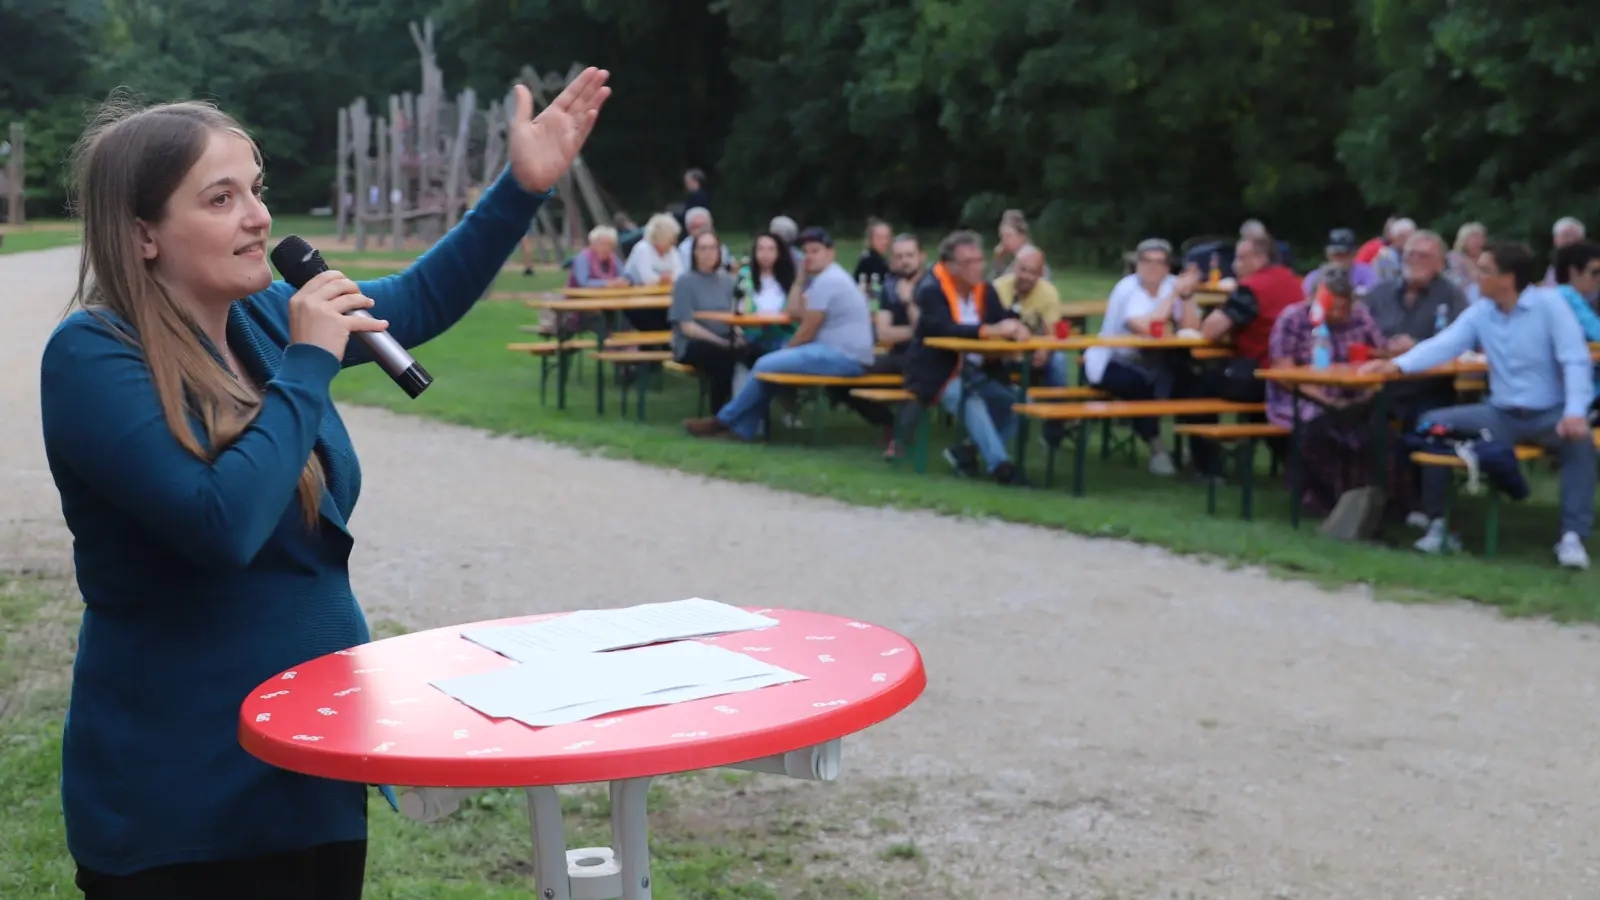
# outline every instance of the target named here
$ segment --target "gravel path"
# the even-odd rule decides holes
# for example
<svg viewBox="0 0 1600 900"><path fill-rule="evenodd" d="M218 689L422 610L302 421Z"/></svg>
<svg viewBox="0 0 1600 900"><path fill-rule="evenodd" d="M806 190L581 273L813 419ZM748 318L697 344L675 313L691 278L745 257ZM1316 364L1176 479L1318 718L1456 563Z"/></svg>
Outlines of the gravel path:
<svg viewBox="0 0 1600 900"><path fill-rule="evenodd" d="M682 475L371 410L345 409L366 471L353 576L371 616L423 627L492 616L693 596L837 612L876 621L912 637L925 653L931 687L907 713L847 743L846 778L828 787L761 778L745 805L799 810L842 827L814 837L836 866L892 884L886 896L1138 898L1592 898L1600 896L1600 745L1594 628L1499 620L1473 607L1376 604L1361 590L1333 592L1181 559L1153 549L1018 526L869 509ZM0 257L0 409L7 425L0 437L0 566L67 571L69 546L38 441L37 353L70 294L74 249ZM920 860L883 862L878 854L903 840L917 844Z"/></svg>

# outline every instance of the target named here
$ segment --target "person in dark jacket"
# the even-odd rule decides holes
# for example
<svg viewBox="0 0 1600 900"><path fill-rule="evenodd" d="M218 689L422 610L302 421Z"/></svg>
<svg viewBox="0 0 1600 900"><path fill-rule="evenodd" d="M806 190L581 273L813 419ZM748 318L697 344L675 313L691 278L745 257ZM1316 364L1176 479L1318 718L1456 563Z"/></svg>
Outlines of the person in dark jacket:
<svg viewBox="0 0 1600 900"><path fill-rule="evenodd" d="M1010 461L1007 448L1017 426L1012 408L1017 399L1001 360L937 349L924 344L929 338L948 338L1028 340L1032 334L1016 315L999 301L992 285L983 280L984 255L981 240L974 231L955 231L941 242L936 265L917 285L913 297L918 310L916 330L904 366L905 387L915 395L921 408L938 401L951 415L959 415L970 441L945 451L945 456L961 475L976 475L980 455L990 474L1003 484L1023 484L1022 475Z"/></svg>

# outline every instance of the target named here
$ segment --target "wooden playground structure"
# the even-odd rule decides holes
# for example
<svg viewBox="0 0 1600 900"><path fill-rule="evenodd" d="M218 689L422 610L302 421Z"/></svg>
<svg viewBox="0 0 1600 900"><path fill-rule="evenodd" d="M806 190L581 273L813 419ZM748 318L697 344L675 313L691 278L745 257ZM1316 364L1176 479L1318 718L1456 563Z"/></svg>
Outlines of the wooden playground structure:
<svg viewBox="0 0 1600 900"><path fill-rule="evenodd" d="M505 166L507 124L516 107L511 92L480 109L476 93L470 87L448 99L435 52L432 20L410 24L410 31L421 60L421 92L389 96L385 115L373 116L366 98L358 98L338 113L338 153L334 202L339 240L352 233L356 251L366 251L368 241L397 250L413 239L430 245L458 221ZM579 156L558 184L556 200L541 207L530 233L542 262L558 262L585 245L588 229L599 223L613 224L614 205ZM517 80L531 89L537 111L583 70L575 63L567 72L540 75L530 66L524 67Z"/></svg>
<svg viewBox="0 0 1600 900"><path fill-rule="evenodd" d="M9 225L21 225L26 223L25 206L25 129L21 122L11 122L9 128L8 137L5 142L3 157L5 165L0 171L0 212L4 215L0 220Z"/></svg>

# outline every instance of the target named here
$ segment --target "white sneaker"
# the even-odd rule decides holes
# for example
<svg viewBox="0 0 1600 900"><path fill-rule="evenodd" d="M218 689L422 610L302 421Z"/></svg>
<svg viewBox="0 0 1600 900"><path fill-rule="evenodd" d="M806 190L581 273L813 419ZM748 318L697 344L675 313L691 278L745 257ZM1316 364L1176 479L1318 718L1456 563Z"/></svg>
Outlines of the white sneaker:
<svg viewBox="0 0 1600 900"><path fill-rule="evenodd" d="M1448 531L1447 522L1442 518L1432 520L1428 525L1426 532L1423 537L1414 543L1414 548L1422 553L1435 554L1460 552L1461 546L1459 539Z"/></svg>
<svg viewBox="0 0 1600 900"><path fill-rule="evenodd" d="M1169 453L1165 451L1158 451L1152 454L1149 464L1150 473L1160 476L1172 476L1176 474L1176 468Z"/></svg>
<svg viewBox="0 0 1600 900"><path fill-rule="evenodd" d="M1407 515L1405 522L1407 526L1419 530L1427 530L1430 524L1430 520L1427 515L1419 511L1415 511Z"/></svg>
<svg viewBox="0 0 1600 900"><path fill-rule="evenodd" d="M1589 567L1589 557L1583 543L1576 533L1566 532L1554 549L1558 561L1561 567L1585 570Z"/></svg>

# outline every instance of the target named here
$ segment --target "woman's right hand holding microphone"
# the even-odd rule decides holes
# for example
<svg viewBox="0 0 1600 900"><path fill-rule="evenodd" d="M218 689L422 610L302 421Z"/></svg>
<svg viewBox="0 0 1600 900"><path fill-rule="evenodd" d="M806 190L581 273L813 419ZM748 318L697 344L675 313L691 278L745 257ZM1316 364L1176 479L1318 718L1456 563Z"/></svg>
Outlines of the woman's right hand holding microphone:
<svg viewBox="0 0 1600 900"><path fill-rule="evenodd" d="M303 343L320 347L342 360L351 334L355 332L373 332L386 330L389 322L361 315L349 315L352 311L370 309L375 302L361 293L357 283L335 270L327 270L312 278L290 299L290 343Z"/></svg>

